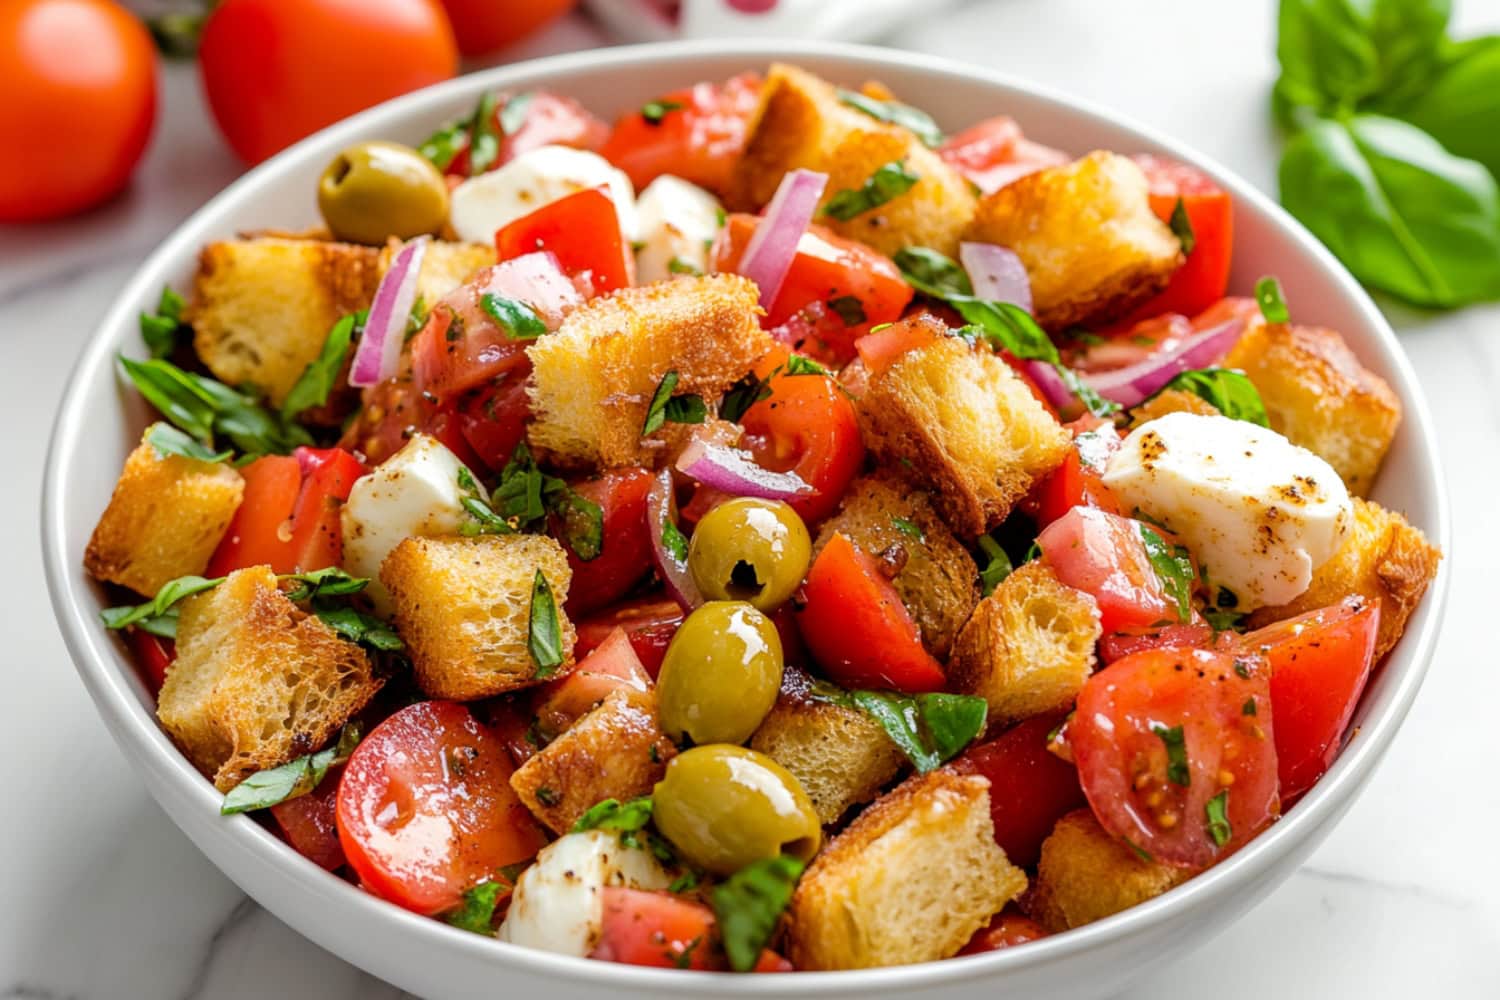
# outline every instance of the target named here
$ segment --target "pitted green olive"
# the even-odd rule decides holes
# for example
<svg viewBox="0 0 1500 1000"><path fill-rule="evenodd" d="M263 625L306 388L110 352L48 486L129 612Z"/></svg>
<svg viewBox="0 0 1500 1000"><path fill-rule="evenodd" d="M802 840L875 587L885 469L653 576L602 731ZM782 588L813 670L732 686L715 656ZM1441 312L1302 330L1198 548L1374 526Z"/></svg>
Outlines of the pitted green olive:
<svg viewBox="0 0 1500 1000"><path fill-rule="evenodd" d="M653 793L653 817L658 829L688 861L715 874L728 875L757 860L788 854L805 861L815 854L821 842L821 826L811 801L797 779L767 755L738 746L717 744L692 748L673 758Z"/></svg>
<svg viewBox="0 0 1500 1000"><path fill-rule="evenodd" d="M666 734L680 743L685 735L695 743L741 743L750 737L776 701L783 674L783 649L775 625L763 614L742 601L711 601L694 610L680 626L667 649L657 682L660 721Z"/></svg>
<svg viewBox="0 0 1500 1000"><path fill-rule="evenodd" d="M702 518L692 536L688 559L689 569L700 590L708 600L744 600L763 611L771 611L788 600L802 580L810 561L811 543L806 527L796 512L784 502L739 497L721 504Z"/></svg>
<svg viewBox="0 0 1500 1000"><path fill-rule="evenodd" d="M335 239L374 245L382 244L390 237L405 239L440 231L449 214L449 190L443 175L417 151L397 143L375 141L356 144L342 151L326 168L318 184L318 208Z"/></svg>

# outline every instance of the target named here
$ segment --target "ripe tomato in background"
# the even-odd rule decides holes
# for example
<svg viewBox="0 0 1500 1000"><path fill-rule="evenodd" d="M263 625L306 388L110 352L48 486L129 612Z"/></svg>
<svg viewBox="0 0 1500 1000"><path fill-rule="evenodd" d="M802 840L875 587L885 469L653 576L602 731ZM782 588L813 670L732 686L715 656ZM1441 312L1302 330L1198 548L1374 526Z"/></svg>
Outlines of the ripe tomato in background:
<svg viewBox="0 0 1500 1000"><path fill-rule="evenodd" d="M157 88L154 47L147 31L131 14L110 0L5 0L0 3L0 163L0 222L38 221L67 215L96 205L122 190L146 146L156 116Z"/></svg>
<svg viewBox="0 0 1500 1000"><path fill-rule="evenodd" d="M442 0L460 51L465 56L483 55L519 41L550 23L575 6L577 0Z"/></svg>
<svg viewBox="0 0 1500 1000"><path fill-rule="evenodd" d="M439 0L298 0L223 0L204 26L199 54L202 79L212 111L232 149L247 162L256 163L329 124L391 98L454 76L459 58L453 34Z"/></svg>

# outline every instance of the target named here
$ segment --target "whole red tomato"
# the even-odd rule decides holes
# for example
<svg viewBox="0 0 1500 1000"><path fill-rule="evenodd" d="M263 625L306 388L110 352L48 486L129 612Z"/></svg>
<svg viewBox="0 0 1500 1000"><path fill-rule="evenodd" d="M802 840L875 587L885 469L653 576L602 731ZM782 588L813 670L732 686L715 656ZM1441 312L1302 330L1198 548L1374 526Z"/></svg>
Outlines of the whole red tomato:
<svg viewBox="0 0 1500 1000"><path fill-rule="evenodd" d="M483 55L518 41L537 31L575 6L576 0L441 0L452 24L460 51L467 56Z"/></svg>
<svg viewBox="0 0 1500 1000"><path fill-rule="evenodd" d="M135 18L111 0L3 0L0 9L0 151L0 222L36 221L68 215L100 203L123 188L146 146L156 117L157 89L154 48L147 32Z"/></svg>
<svg viewBox="0 0 1500 1000"><path fill-rule="evenodd" d="M256 163L329 124L391 98L454 76L458 55L451 27L436 0L224 0L205 24L200 47L200 70L211 109L231 147L247 162Z"/></svg>

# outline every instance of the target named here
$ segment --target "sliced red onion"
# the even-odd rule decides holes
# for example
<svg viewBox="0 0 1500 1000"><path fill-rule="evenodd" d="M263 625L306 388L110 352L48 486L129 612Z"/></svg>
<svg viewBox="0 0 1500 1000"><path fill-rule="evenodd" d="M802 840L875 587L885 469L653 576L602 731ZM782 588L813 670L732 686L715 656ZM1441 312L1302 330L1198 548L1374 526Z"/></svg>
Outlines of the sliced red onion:
<svg viewBox="0 0 1500 1000"><path fill-rule="evenodd" d="M1244 319L1236 317L1196 335L1175 346L1133 365L1107 372L1080 376L1081 380L1104 397L1127 407L1138 405L1159 390L1181 372L1208 367L1221 360L1241 337L1245 324Z"/></svg>
<svg viewBox="0 0 1500 1000"><path fill-rule="evenodd" d="M968 275L975 295L982 299L1013 303L1031 312L1034 305L1028 273L1020 258L1011 250L991 243L963 242L960 246L960 261Z"/></svg>
<svg viewBox="0 0 1500 1000"><path fill-rule="evenodd" d="M665 543L665 533L669 524L676 528L676 509L672 471L664 468L657 475L647 494L647 519L654 560L669 595L686 611L691 611L703 603L704 599L689 571L685 553L681 559Z"/></svg>
<svg viewBox="0 0 1500 1000"><path fill-rule="evenodd" d="M796 254L798 242L810 223L827 182L828 174L798 168L784 176L750 240L739 266L739 273L756 283L760 293L759 304L768 311L777 297Z"/></svg>
<svg viewBox="0 0 1500 1000"><path fill-rule="evenodd" d="M684 448L676 463L676 469L703 484L733 496L775 500L785 500L812 494L816 491L794 472L779 473L765 469L754 463L743 451L695 439Z"/></svg>
<svg viewBox="0 0 1500 1000"><path fill-rule="evenodd" d="M1070 406L1077 402L1076 395L1053 364L1049 362L1031 359L1023 359L1021 363L1027 374L1047 399L1060 410Z"/></svg>
<svg viewBox="0 0 1500 1000"><path fill-rule="evenodd" d="M398 252L377 288L350 371L349 384L361 388L375 386L395 375L398 369L407 321L417 293L417 282L429 237L422 236L405 244Z"/></svg>

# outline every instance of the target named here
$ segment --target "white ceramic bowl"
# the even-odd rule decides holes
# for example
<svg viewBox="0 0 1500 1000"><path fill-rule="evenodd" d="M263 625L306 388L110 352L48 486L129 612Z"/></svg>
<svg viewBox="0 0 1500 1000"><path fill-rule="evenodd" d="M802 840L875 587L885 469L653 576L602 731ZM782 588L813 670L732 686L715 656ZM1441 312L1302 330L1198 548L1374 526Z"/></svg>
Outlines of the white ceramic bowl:
<svg viewBox="0 0 1500 1000"><path fill-rule="evenodd" d="M1357 735L1328 774L1282 820L1229 860L1159 898L1093 925L1020 948L959 960L873 971L741 977L660 971L568 958L500 943L410 914L318 869L249 818L218 816L219 794L176 750L154 722L152 701L119 643L98 624L101 594L80 569L86 540L147 417L145 407L115 375L115 353L141 354L135 315L152 304L164 283L187 288L201 244L250 229L315 223L314 180L337 150L356 140L383 138L416 143L438 123L470 109L483 89L542 87L558 90L607 115L635 107L669 89L786 59L847 84L877 78L952 129L1003 111L1021 120L1030 137L1075 152L1101 148L1162 152L1212 173L1236 199L1234 290L1247 291L1258 275L1277 274L1297 319L1341 330L1363 361L1390 382L1405 404L1405 417L1374 497L1402 511L1431 538L1450 550L1448 507L1429 413L1411 369L1387 324L1370 299L1324 248L1264 195L1182 145L1050 91L979 69L887 50L825 44L714 42L621 48L545 59L464 78L399 99L323 131L247 174L192 217L148 259L120 296L80 359L58 413L45 478L41 526L46 572L56 615L80 675L114 737L164 809L210 859L258 902L321 946L412 993L443 998L611 996L960 996L981 988L990 996L1092 997L1119 990L1130 978L1207 940L1263 897L1309 855L1365 785L1413 701L1433 650L1447 588L1446 562L1399 644L1371 684L1356 715ZM166 898L142 906L171 906Z"/></svg>

